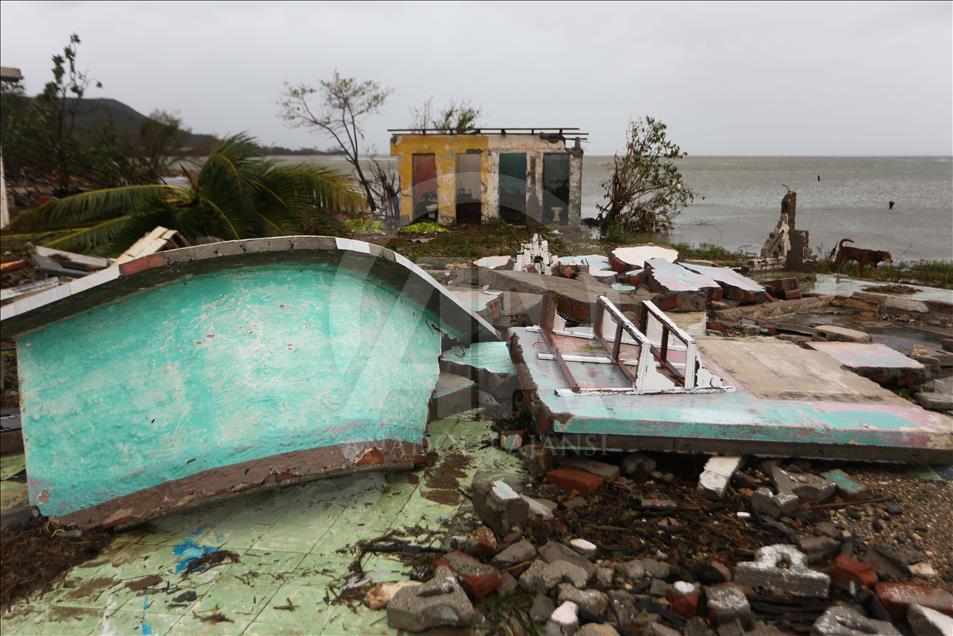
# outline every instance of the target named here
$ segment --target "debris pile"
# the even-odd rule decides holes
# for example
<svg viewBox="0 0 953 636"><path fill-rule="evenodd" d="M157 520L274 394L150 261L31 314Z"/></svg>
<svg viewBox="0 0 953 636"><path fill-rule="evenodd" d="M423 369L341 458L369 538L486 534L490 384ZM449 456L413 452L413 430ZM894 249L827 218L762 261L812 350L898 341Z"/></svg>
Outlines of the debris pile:
<svg viewBox="0 0 953 636"><path fill-rule="evenodd" d="M664 471L653 457L640 453L600 457L552 456L541 467L527 445L521 451L537 471L534 481L522 484L490 474L477 475L471 490L473 517L466 516L470 534L447 537L445 554L430 562L435 569L425 583L404 581L386 607L389 626L416 632L453 625L518 633L624 635L783 634L947 634L953 617L953 568L947 553L862 539L855 529L856 510L880 510L887 518L897 507L891 499L856 481L840 468L817 474L807 462L749 461L741 457L710 457L695 484L691 481L699 466L694 458L675 466L678 475ZM382 589L379 585L366 591L365 604L380 608ZM944 580L934 567L942 564Z"/></svg>

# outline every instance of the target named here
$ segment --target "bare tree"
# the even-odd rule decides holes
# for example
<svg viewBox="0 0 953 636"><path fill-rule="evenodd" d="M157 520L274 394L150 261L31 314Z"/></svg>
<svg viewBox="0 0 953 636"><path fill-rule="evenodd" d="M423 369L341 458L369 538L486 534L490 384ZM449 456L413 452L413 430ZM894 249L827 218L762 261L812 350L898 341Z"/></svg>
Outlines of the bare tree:
<svg viewBox="0 0 953 636"><path fill-rule="evenodd" d="M374 80L360 81L354 78L342 77L336 69L330 80L320 80L318 88L307 84L294 85L286 84L278 104L281 108L280 117L291 126L316 129L331 136L344 154L345 158L353 168L366 197L368 206L372 212L379 208L371 181L365 174L360 162L361 156L361 143L365 137L361 126L363 117L379 111L392 89L383 87ZM310 102L315 95L320 95L321 103L314 105Z"/></svg>
<svg viewBox="0 0 953 636"><path fill-rule="evenodd" d="M453 100L438 112L434 110L432 96L418 108L411 108L412 128L416 130L438 129L461 134L476 129L476 121L482 113L479 107L472 106L468 100Z"/></svg>

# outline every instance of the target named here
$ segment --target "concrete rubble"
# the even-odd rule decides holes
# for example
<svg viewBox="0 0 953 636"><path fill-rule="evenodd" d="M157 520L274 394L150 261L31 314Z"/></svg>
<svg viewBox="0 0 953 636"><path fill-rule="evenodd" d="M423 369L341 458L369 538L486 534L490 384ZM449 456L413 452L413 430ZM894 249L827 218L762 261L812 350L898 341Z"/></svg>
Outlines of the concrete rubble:
<svg viewBox="0 0 953 636"><path fill-rule="evenodd" d="M684 262L657 246L623 247L609 254L556 258L542 236L535 236L514 256L484 258L445 281L458 303L493 327L510 330L508 339L443 344L428 409L431 430L453 418L456 434L485 424L488 433L476 443L432 437L426 462L407 474L389 473L381 497L342 507L350 526L327 539L346 568L325 553L294 571L338 580L326 599L308 592L313 581L289 581L308 601L292 595L267 602L270 621L290 620L289 606L355 613L363 629L420 632L453 628L520 633L598 636L712 636L808 633L831 636L865 634L932 636L950 633L953 574L934 545L921 546L924 529L903 543L883 532L903 519L905 509L887 478L863 478L865 464L836 464L838 458L863 460L887 448L897 460L909 453L936 461L938 475L952 455L941 439L950 422L868 382L831 351L875 344L876 333L833 325L787 326L787 333L810 341L809 347L773 338L789 303L819 311L831 306L831 299L797 298L797 283L762 284L733 269ZM612 394L557 396L559 370L538 374L551 350L539 329L546 307L555 306L554 335L566 339L582 333L582 348L565 355L592 358L603 355L591 335L596 301L604 294L637 323L649 298L670 311L697 310L703 328L747 324L759 337L699 335L700 369L731 380L732 391L642 395ZM810 261L806 235L795 229L791 202L766 250L765 260ZM388 503L387 490L409 487L431 499L426 514L408 515L406 505ZM608 363L567 360L580 379L601 380ZM931 350L914 363L943 374L945 360ZM364 531L361 524L382 514L402 523ZM884 302L882 310L920 314L919 308ZM863 437L887 419L891 423L879 438ZM940 396L953 384L940 376L933 385ZM301 499L298 523L307 528L308 509ZM241 556L250 560L261 545L256 538ZM802 433L816 436L804 447ZM649 333L661 349L660 332Z"/></svg>

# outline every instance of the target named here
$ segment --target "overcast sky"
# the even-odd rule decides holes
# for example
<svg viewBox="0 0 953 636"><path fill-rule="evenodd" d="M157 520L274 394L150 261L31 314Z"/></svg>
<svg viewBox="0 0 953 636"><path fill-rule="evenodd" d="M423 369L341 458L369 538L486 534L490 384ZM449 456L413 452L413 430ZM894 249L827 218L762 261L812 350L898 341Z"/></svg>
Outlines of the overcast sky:
<svg viewBox="0 0 953 636"><path fill-rule="evenodd" d="M3 65L22 68L28 90L35 93L50 76L50 58L75 31L81 36L80 64L105 86L88 94L115 98L144 113L160 108L178 113L194 131L223 134L245 130L264 142L292 146L329 146L329 140L283 126L276 103L285 81L314 83L339 69L343 75L376 80L394 89L381 114L366 121L367 142L387 152L387 128L409 125L409 108L433 95L435 103L463 97L482 107L485 126L578 126L591 133L590 154L610 153L621 146L627 119L649 113L668 123L673 139L693 155L953 155L953 3L857 3L727 4L469 3L465 4L143 3L4 3L0 4L0 57Z"/></svg>

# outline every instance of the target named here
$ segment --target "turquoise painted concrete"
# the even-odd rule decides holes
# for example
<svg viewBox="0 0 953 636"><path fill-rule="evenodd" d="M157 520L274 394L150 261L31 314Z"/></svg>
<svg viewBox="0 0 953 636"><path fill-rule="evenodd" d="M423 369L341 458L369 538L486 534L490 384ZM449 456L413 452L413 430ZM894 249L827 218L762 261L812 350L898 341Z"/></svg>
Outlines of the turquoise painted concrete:
<svg viewBox="0 0 953 636"><path fill-rule="evenodd" d="M502 341L495 342L478 342L465 347L454 347L445 352L442 357L446 360L479 369L484 369L492 373L503 374L515 374L516 370L510 356L507 343Z"/></svg>
<svg viewBox="0 0 953 636"><path fill-rule="evenodd" d="M420 442L426 425L428 400L437 379L440 334L428 325L440 320L388 284L325 264L273 265L235 268L181 279L41 328L19 338L18 354L30 498L44 514L61 515L205 470L292 451L367 440L390 439Z"/></svg>
<svg viewBox="0 0 953 636"><path fill-rule="evenodd" d="M566 416L554 422L554 431L562 433L624 435L666 438L729 439L800 444L809 443L923 447L944 439L944 448L951 448L949 436L953 431L950 418L909 405L823 401L761 399L742 390L733 393L648 395L557 395L554 390L568 387L557 365L551 361L538 359L536 352L549 350L538 333L516 328L509 332L517 337L528 370L538 389L539 398L552 412ZM592 377L585 378L595 385L610 386L613 370L610 365L586 365ZM568 363L577 378L584 377L579 370L580 364Z"/></svg>

